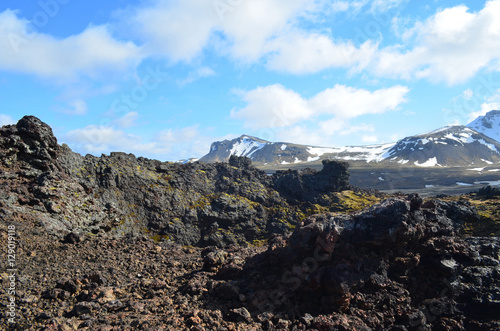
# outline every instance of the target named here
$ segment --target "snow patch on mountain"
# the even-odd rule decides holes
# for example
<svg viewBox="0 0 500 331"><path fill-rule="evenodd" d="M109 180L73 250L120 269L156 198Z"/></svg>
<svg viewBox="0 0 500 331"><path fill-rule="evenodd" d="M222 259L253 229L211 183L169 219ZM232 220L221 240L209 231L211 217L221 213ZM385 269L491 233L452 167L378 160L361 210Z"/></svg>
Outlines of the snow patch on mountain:
<svg viewBox="0 0 500 331"><path fill-rule="evenodd" d="M496 149L495 145L487 143L485 140L481 139L478 139L480 140L476 140L480 143L486 146L491 150L495 152L498 152L497 147Z"/></svg>
<svg viewBox="0 0 500 331"><path fill-rule="evenodd" d="M482 116L480 116L466 126L470 128L482 133L487 136L500 142L500 110L493 110Z"/></svg>
<svg viewBox="0 0 500 331"><path fill-rule="evenodd" d="M419 163L417 160L414 164L417 166L422 167L426 167L441 166L438 163L437 158L435 157L431 158L430 158L425 162L423 163Z"/></svg>
<svg viewBox="0 0 500 331"><path fill-rule="evenodd" d="M251 139L247 137L242 137L241 141L235 143L230 151L231 155L242 156L251 157L254 153L263 148L266 144L267 143L261 143Z"/></svg>
<svg viewBox="0 0 500 331"><path fill-rule="evenodd" d="M307 151L308 153L317 157L320 157L324 155L325 154L339 153L340 152L340 148L334 148L314 147L307 147Z"/></svg>
<svg viewBox="0 0 500 331"><path fill-rule="evenodd" d="M308 147L307 152L313 156L308 158L308 161L314 161L326 154L330 154L336 158L347 161L358 161L375 162L379 162L385 159L388 150L394 146L394 143L390 143L386 144L363 146L350 146L334 148L316 147Z"/></svg>
<svg viewBox="0 0 500 331"><path fill-rule="evenodd" d="M470 132L469 134L464 132L465 133L454 134L456 133L449 133L443 137L451 140L454 140L462 144L467 144L472 143L475 141L472 137L472 132L473 131L469 130Z"/></svg>
<svg viewBox="0 0 500 331"><path fill-rule="evenodd" d="M499 186L500 184L500 180L496 181L480 181L474 182L474 184L478 185L482 185Z"/></svg>
<svg viewBox="0 0 500 331"><path fill-rule="evenodd" d="M466 169L469 171L475 171L480 172L484 170L485 168L483 167L481 168L476 168Z"/></svg>

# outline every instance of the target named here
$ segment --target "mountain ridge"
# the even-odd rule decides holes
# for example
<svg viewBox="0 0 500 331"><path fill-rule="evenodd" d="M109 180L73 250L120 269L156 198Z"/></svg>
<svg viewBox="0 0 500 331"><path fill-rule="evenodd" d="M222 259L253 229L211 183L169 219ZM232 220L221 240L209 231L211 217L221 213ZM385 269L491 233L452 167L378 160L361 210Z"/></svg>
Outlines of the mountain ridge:
<svg viewBox="0 0 500 331"><path fill-rule="evenodd" d="M327 159L332 159L353 162L359 161L369 163L393 163L423 167L488 165L500 162L500 142L492 136L496 136L500 139L500 111L494 110L483 116L479 117L468 125L446 126L429 132L406 137L396 142L362 146L326 147L314 146L285 142L272 142L245 134L231 140L217 141L212 143L208 154L198 160L206 163L227 161L231 155L249 157L253 162L259 165L272 166L309 163ZM494 129L498 125L498 134L496 135ZM488 123L482 126L477 123ZM489 125L492 129L488 132Z"/></svg>

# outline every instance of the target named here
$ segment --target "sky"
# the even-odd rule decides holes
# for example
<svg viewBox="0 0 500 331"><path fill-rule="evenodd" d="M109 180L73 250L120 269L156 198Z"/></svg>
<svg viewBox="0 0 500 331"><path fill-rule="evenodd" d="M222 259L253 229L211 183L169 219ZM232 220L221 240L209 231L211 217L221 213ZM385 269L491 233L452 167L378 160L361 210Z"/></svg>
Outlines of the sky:
<svg viewBox="0 0 500 331"><path fill-rule="evenodd" d="M490 110L500 108L500 0L481 1L420 0L149 0L145 1L111 0L104 1L50 0L29 1L1 0L0 5L0 125L13 124L25 115L34 115L51 126L60 144L65 143L78 153L97 155L119 151L164 161L198 158L208 153L212 142L247 134L271 141L333 147L387 143L449 125L464 125Z"/></svg>

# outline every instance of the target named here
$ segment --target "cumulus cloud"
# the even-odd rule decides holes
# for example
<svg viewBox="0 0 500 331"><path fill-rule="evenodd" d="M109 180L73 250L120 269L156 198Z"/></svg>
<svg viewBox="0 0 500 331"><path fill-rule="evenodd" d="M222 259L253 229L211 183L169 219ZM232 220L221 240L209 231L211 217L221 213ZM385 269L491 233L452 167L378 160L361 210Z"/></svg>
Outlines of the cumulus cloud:
<svg viewBox="0 0 500 331"><path fill-rule="evenodd" d="M93 77L110 71L134 68L141 60L143 56L140 48L130 41L125 42L115 39L111 34L108 27L104 25L87 27L83 32L61 39L56 38L49 35L37 32L30 28L30 22L18 16L16 12L8 9L0 13L0 46L2 50L0 54L0 70L34 74L42 77L66 80L74 78L81 75Z"/></svg>
<svg viewBox="0 0 500 331"><path fill-rule="evenodd" d="M29 22L19 17L16 12L9 10L0 13L0 69L34 74L45 77L70 78L78 75L95 76L109 71L133 68L145 58L162 57L174 62L191 62L208 50L242 63L263 63L268 69L297 74L308 74L331 68L345 68L352 72L370 72L376 76L403 79L424 79L455 84L466 81L482 69L500 72L500 1L488 0L480 11L472 12L464 5L442 9L427 19L417 22L408 28L406 23L397 33L403 43L381 47L381 40L373 39L357 45L354 41L336 38L329 33L306 29L304 24L314 23L334 11L364 10L368 12L384 12L402 5L407 0L358 0L354 1L298 0L261 0L243 1L195 0L191 1L171 0L153 0L145 5L121 11L121 33L137 42L119 40L112 35L108 25L90 26L80 33L66 38L56 38L49 35L29 30ZM213 73L200 71L187 78L181 85Z"/></svg>
<svg viewBox="0 0 500 331"><path fill-rule="evenodd" d="M279 84L263 87L259 87L253 90L244 93L243 99L248 105L242 109L236 110L232 110L231 115L234 119L240 119L245 121L245 126L253 128L266 128L283 127L292 125L299 121L312 117L315 111L308 105L308 101L302 98L298 93Z"/></svg>
<svg viewBox="0 0 500 331"><path fill-rule="evenodd" d="M265 63L268 69L299 74L315 73L328 68L346 68L353 72L370 72L376 76L403 79L427 79L438 82L443 81L451 85L465 81L483 69L500 71L500 1L487 1L483 9L473 13L464 5L442 9L424 21L418 21L410 27L403 27L397 33L403 43L380 47L380 40L369 40L357 46L353 41L335 38L328 34L304 29L302 22L314 22L327 7L326 12L347 11L386 12L403 4L407 0L377 0L337 1L333 2L308 0L263 0L222 2L202 0L192 1L179 1L156 0L148 7L136 8L126 17L129 29L138 33L138 37L144 44L149 54L164 56L174 61L191 61L208 48L243 63Z"/></svg>
<svg viewBox="0 0 500 331"><path fill-rule="evenodd" d="M481 69L500 71L500 1L487 1L483 9L477 12L470 12L466 6L461 5L441 10L423 22L417 22L414 26L403 33L403 37L407 44L417 45L410 49L400 46L387 47L379 51L373 64L366 68L381 76L407 79L414 78L423 78L435 81L443 81L451 85L463 82L471 78Z"/></svg>
<svg viewBox="0 0 500 331"><path fill-rule="evenodd" d="M359 48L355 47L351 42L335 41L328 36L310 32L297 28L297 23L300 18L312 16L320 10L322 1L306 0L262 0L227 2L199 0L195 1L174 1L156 0L150 7L138 8L123 15L130 30L135 31L149 53L166 57L173 61L191 61L206 49L212 47L219 53L244 63L253 63L264 60L269 69L297 73L307 73L320 71L326 68L355 66L360 62L366 62L375 48L369 41Z"/></svg>
<svg viewBox="0 0 500 331"><path fill-rule="evenodd" d="M209 44L215 47L218 51L244 61L256 61L269 52L268 42L288 28L296 17L307 13L308 9L314 7L315 0L283 0L217 1L198 0L194 1L168 0L155 0L150 6L136 8L130 11L125 11L122 16L129 30L135 32L138 39L142 41L149 53L166 57L175 62L180 61L190 61L201 53Z"/></svg>
<svg viewBox="0 0 500 331"><path fill-rule="evenodd" d="M255 63L261 61L266 64L269 69L300 74L314 73L328 68L364 68L376 49L376 43L368 41L359 47L354 46L351 41L334 40L330 36L309 31L299 28L299 20L314 20L328 2L313 0L260 0L227 2L202 0L194 1L176 1L156 0L149 6L137 8L121 14L130 33L135 33L149 54L167 58L174 62L190 62L209 48L220 54L242 63ZM188 82L193 79L188 77Z"/></svg>
<svg viewBox="0 0 500 331"><path fill-rule="evenodd" d="M350 123L352 119L369 114L378 114L399 109L406 100L406 96L410 89L404 86L397 86L372 91L340 85L322 91L308 98L304 98L298 93L279 84L275 84L245 92L240 92L242 100L246 103L245 107L231 110L231 117L242 121L245 127L257 131L257 134L273 141L292 141L296 143L308 144L321 146L332 145L332 137L346 136L354 134L366 133L375 131L375 126L364 124L354 125Z"/></svg>
<svg viewBox="0 0 500 331"><path fill-rule="evenodd" d="M212 1L194 0L196 1L184 1L176 0L172 1L162 0L155 0L150 6L137 8L131 12L127 11L122 15L130 33L134 33L144 44L145 48L149 54L166 56L174 61L179 61L184 60L188 61L200 53L207 44L214 29L218 24L216 14L212 5Z"/></svg>
<svg viewBox="0 0 500 331"><path fill-rule="evenodd" d="M388 111L397 109L397 107L406 101L406 94L410 91L407 87L398 85L393 87L371 91L340 85L335 85L335 87L327 89L319 93L310 100L310 106L314 109L316 113L324 113L337 116L343 118L352 118L367 114L372 114L383 113Z"/></svg>
<svg viewBox="0 0 500 331"><path fill-rule="evenodd" d="M372 91L360 89L338 84L317 94L310 98L304 98L296 92L277 84L255 89L244 93L243 99L247 104L244 108L231 111L232 118L243 120L246 126L254 129L284 127L292 126L301 121L317 119L321 116L328 116L329 120L321 119L325 123L329 123L328 126L335 131L339 130L338 126L342 121L368 114L375 114L395 110L406 101L406 96L410 89L404 86L398 86Z"/></svg>
<svg viewBox="0 0 500 331"><path fill-rule="evenodd" d="M73 130L67 133L63 136L63 140L71 146L76 151L82 153L88 153L96 155L107 154L111 152L124 151L140 156L156 158L161 160L178 161L178 158L189 158L195 156L202 156L208 152L210 145L214 138L203 135L198 126L194 126L178 129L169 129L156 133L149 141L145 141L142 137L128 133L122 129L118 129L112 126L90 125L83 128ZM124 117L134 117L135 115L131 113Z"/></svg>
<svg viewBox="0 0 500 331"><path fill-rule="evenodd" d="M268 68L279 71L283 71L298 74L314 73L329 68L347 68L366 67L369 62L370 58L374 56L377 50L377 45L371 41L367 41L359 47L354 46L352 42L348 41L334 41L329 37L324 35L313 33L307 33L300 31L293 31L293 32L275 39L271 44L273 51L267 62Z"/></svg>
<svg viewBox="0 0 500 331"><path fill-rule="evenodd" d="M253 62L257 61L267 54L276 51L273 42L274 38L279 38L292 28L300 17L307 16L311 10L315 10L319 7L314 6L314 0L254 0L252 1L241 1L234 11L225 15L221 27L224 34L225 47L227 51L233 58L247 62Z"/></svg>

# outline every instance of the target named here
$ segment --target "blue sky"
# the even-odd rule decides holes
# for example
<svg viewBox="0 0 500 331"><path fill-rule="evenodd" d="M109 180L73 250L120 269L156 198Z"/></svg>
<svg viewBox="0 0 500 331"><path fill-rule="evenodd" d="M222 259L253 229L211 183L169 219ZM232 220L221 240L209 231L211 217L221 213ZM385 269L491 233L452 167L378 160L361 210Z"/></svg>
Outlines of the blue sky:
<svg viewBox="0 0 500 331"><path fill-rule="evenodd" d="M206 155L211 142L247 134L270 140L325 146L364 145L389 142L451 124L464 124L492 109L500 109L500 1L318 0L198 0L98 1L54 0L26 1L3 0L0 5L0 125L14 123L24 115L34 115L51 125L60 143L67 143L75 152L98 155L118 150L161 160L175 160Z"/></svg>

